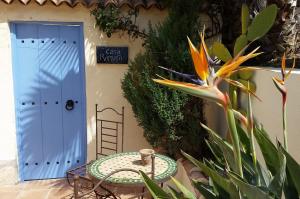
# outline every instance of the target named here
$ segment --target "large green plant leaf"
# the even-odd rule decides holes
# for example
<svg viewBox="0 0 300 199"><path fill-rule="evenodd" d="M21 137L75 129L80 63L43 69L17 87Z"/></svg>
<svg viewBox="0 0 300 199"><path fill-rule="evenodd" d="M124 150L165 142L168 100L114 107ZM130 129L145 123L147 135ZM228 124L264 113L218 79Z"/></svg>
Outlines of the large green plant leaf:
<svg viewBox="0 0 300 199"><path fill-rule="evenodd" d="M214 193L213 189L214 188L210 186L203 183L204 182L198 181L192 180L194 181L192 181L195 188L207 199L216 199L218 198L216 194Z"/></svg>
<svg viewBox="0 0 300 199"><path fill-rule="evenodd" d="M286 158L283 153L282 150L279 150L278 153L280 167L279 167L277 172L273 179L272 180L268 188L269 188L271 192L275 194L278 197L276 198L281 198L282 194L282 192L284 184L286 177Z"/></svg>
<svg viewBox="0 0 300 199"><path fill-rule="evenodd" d="M242 5L241 20L242 30L242 34L246 34L247 32L248 25L249 23L249 18L250 14L249 13L249 9L247 5L245 4Z"/></svg>
<svg viewBox="0 0 300 199"><path fill-rule="evenodd" d="M290 173L288 169L286 171L286 180L284 186L284 192L285 198L289 199L290 198L299 198L300 194L298 194L298 192L294 182L293 181Z"/></svg>
<svg viewBox="0 0 300 199"><path fill-rule="evenodd" d="M210 139L217 144L218 147L222 150L223 156L226 160L226 161L233 170L237 171L237 170L235 162L234 154L233 153L233 149L231 145L223 139L211 129L205 125L201 123L201 126L206 130L207 130L210 136ZM225 165L225 162L224 163Z"/></svg>
<svg viewBox="0 0 300 199"><path fill-rule="evenodd" d="M210 139L211 140L205 140L205 141L207 145L214 157L216 161L220 164L224 166L225 165L225 161L222 150L220 148L217 143Z"/></svg>
<svg viewBox="0 0 300 199"><path fill-rule="evenodd" d="M233 58L232 57L229 51L228 50L222 43L218 42L214 42L213 47L212 45L212 50L213 54L219 58L221 60L225 62L226 62Z"/></svg>
<svg viewBox="0 0 300 199"><path fill-rule="evenodd" d="M266 164L268 168L273 175L273 176L276 175L277 171L280 166L280 161L278 155L278 150L269 138L267 134L264 130L263 128L254 127L254 134L258 144L259 144L260 148L264 158Z"/></svg>
<svg viewBox="0 0 300 199"><path fill-rule="evenodd" d="M185 187L177 180L175 178L171 178L174 183L176 186L183 194L186 199L196 199L196 196L190 191Z"/></svg>
<svg viewBox="0 0 300 199"><path fill-rule="evenodd" d="M257 162L257 167L258 173L260 177L260 181L262 186L268 187L270 183L272 177L269 171L263 168L265 167L261 166L260 162Z"/></svg>
<svg viewBox="0 0 300 199"><path fill-rule="evenodd" d="M284 154L286 158L287 164L287 168L294 185L297 190L300 196L300 166L297 162L284 148L280 146L280 147Z"/></svg>
<svg viewBox="0 0 300 199"><path fill-rule="evenodd" d="M213 182L220 186L223 189L229 194L231 198L238 198L239 196L238 190L237 190L235 186L226 176L222 175L215 170L211 168L203 163L197 160L191 156L183 152L182 153L183 155L195 165L201 169L207 175L213 180Z"/></svg>
<svg viewBox="0 0 300 199"><path fill-rule="evenodd" d="M239 55L237 54L247 46L248 42L247 36L243 34L244 35L241 35L236 39L234 47L234 56Z"/></svg>
<svg viewBox="0 0 300 199"><path fill-rule="evenodd" d="M170 199L171 196L167 193L159 186L148 177L144 172L140 171L140 173L146 186L150 192L154 199Z"/></svg>
<svg viewBox="0 0 300 199"><path fill-rule="evenodd" d="M249 154L251 150L250 139L248 135L242 127L240 123L237 123L236 126L237 126L237 130L240 140L242 146L245 152L245 153L249 155Z"/></svg>
<svg viewBox="0 0 300 199"><path fill-rule="evenodd" d="M232 173L229 174L232 181L237 187L238 185L239 190L249 199L272 199L272 198L269 194L258 187L253 185L249 184L242 179L236 175Z"/></svg>
<svg viewBox="0 0 300 199"><path fill-rule="evenodd" d="M258 14L254 19L248 29L248 31L247 36L248 40L253 41L258 39L262 37L270 30L274 23L277 15L277 6L274 4L271 5L267 7Z"/></svg>
<svg viewBox="0 0 300 199"><path fill-rule="evenodd" d="M201 124L202 127L207 130L210 136L211 141L210 143L212 147L215 142L217 146L218 147L222 150L222 154L225 158L226 160L227 161L222 164L228 163L230 167L230 168L234 170L235 166L235 161L234 157L233 148L227 141L222 138L211 129L205 125L203 124ZM255 173L254 167L250 155L242 152L241 154L242 158L243 167L247 170L252 177L253 179L253 176ZM249 142L249 138L247 138L246 132L241 132L239 133L244 134L243 138ZM218 162L220 161L220 157L218 157ZM258 176L254 176L255 177L260 177Z"/></svg>

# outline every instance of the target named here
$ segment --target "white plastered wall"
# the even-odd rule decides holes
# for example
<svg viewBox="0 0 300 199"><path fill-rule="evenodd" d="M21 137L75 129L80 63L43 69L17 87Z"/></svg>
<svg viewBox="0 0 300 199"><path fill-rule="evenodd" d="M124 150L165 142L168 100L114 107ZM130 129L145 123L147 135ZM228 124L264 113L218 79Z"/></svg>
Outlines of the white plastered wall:
<svg viewBox="0 0 300 199"><path fill-rule="evenodd" d="M277 89L272 81L273 76L281 77L278 69L271 71L257 71L255 75L254 80L257 86L257 90L256 94L261 98L262 102L254 99L253 102L253 110L256 120L263 125L276 145L276 138L283 143L282 125L282 114L281 110L282 104L281 99L281 95ZM297 68L288 79L286 82L286 86L288 91L287 102L287 125L288 135L289 151L296 160L300 163L300 143L299 145L300 137L299 123L300 111L300 91L299 87L300 79L300 72Z"/></svg>
<svg viewBox="0 0 300 199"><path fill-rule="evenodd" d="M26 6L16 1L10 5L0 2L0 89L1 93L0 102L0 184L12 184L18 182L17 161L16 130L15 123L15 114L13 84L11 44L9 25L9 21L43 21L66 22L83 22L84 26L85 67L86 75L87 120L88 148L88 160L95 159L95 104L98 103L100 107L113 107L120 111L123 105L125 108L125 124L124 151L134 151L149 146L143 136L143 130L138 126L131 109L130 105L123 96L121 88L121 81L127 69L127 65L104 65L96 64L96 45L123 46L129 46L129 59L133 59L136 54L142 50L142 43L140 39L134 40L130 39L126 36L114 35L110 38L94 28L94 19L90 14L90 10L78 4L74 9L64 5L57 7L50 3L42 6L32 3ZM148 10L141 9L139 15L139 24L141 28L147 28L149 19L154 24L164 19L167 13L166 11L161 11L155 8Z"/></svg>

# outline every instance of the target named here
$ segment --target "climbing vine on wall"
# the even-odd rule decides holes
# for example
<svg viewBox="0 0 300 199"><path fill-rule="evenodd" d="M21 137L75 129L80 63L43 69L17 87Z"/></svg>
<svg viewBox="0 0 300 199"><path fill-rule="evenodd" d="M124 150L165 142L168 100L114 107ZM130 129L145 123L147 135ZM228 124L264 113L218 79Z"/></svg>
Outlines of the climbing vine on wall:
<svg viewBox="0 0 300 199"><path fill-rule="evenodd" d="M145 38L147 35L144 30L140 30L138 24L137 26L136 20L139 14L139 9L136 9L128 8L127 12L123 12L118 8L112 5L105 7L103 4L99 3L97 7L91 11L91 13L95 18L95 27L107 34L108 37L111 37L112 34L117 32L121 32L126 33L133 38L142 37L140 38Z"/></svg>

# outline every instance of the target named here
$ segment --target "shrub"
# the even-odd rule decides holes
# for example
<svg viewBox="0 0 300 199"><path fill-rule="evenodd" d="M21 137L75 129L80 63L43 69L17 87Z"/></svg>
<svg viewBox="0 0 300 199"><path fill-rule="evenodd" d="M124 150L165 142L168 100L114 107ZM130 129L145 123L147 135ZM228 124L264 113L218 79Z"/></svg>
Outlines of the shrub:
<svg viewBox="0 0 300 199"><path fill-rule="evenodd" d="M175 91L171 89L159 86L152 81L153 76L157 74L170 77L173 75L156 67L157 65L171 68L178 71L186 71L194 75L194 70L191 66L192 61L187 50L186 35L196 35L198 31L195 22L198 21L199 0L192 0L186 1L176 0L171 3L169 10L169 15L163 23L154 27L150 23L148 35L145 39L145 53L139 54L129 65L129 69L122 82L122 87L124 95L131 105L134 113L141 127L143 127L145 136L151 145L165 147L169 153L174 155L179 149L183 149L196 156L202 156L201 150L205 150L204 138L208 134L201 128L199 128L199 121L205 122L203 114L203 103L199 99L185 94L180 91Z"/></svg>

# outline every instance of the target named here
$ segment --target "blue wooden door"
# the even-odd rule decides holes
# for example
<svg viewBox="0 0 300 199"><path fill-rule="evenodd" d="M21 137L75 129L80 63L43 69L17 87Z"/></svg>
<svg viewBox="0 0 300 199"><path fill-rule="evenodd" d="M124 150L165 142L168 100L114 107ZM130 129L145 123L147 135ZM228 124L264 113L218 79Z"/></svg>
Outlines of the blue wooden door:
<svg viewBox="0 0 300 199"><path fill-rule="evenodd" d="M86 139L84 75L82 29L81 25L77 24L25 23L12 23L11 26L13 49L13 67L18 144L19 168L20 176L21 180L44 179L64 177L66 170L83 164L86 160Z"/></svg>

